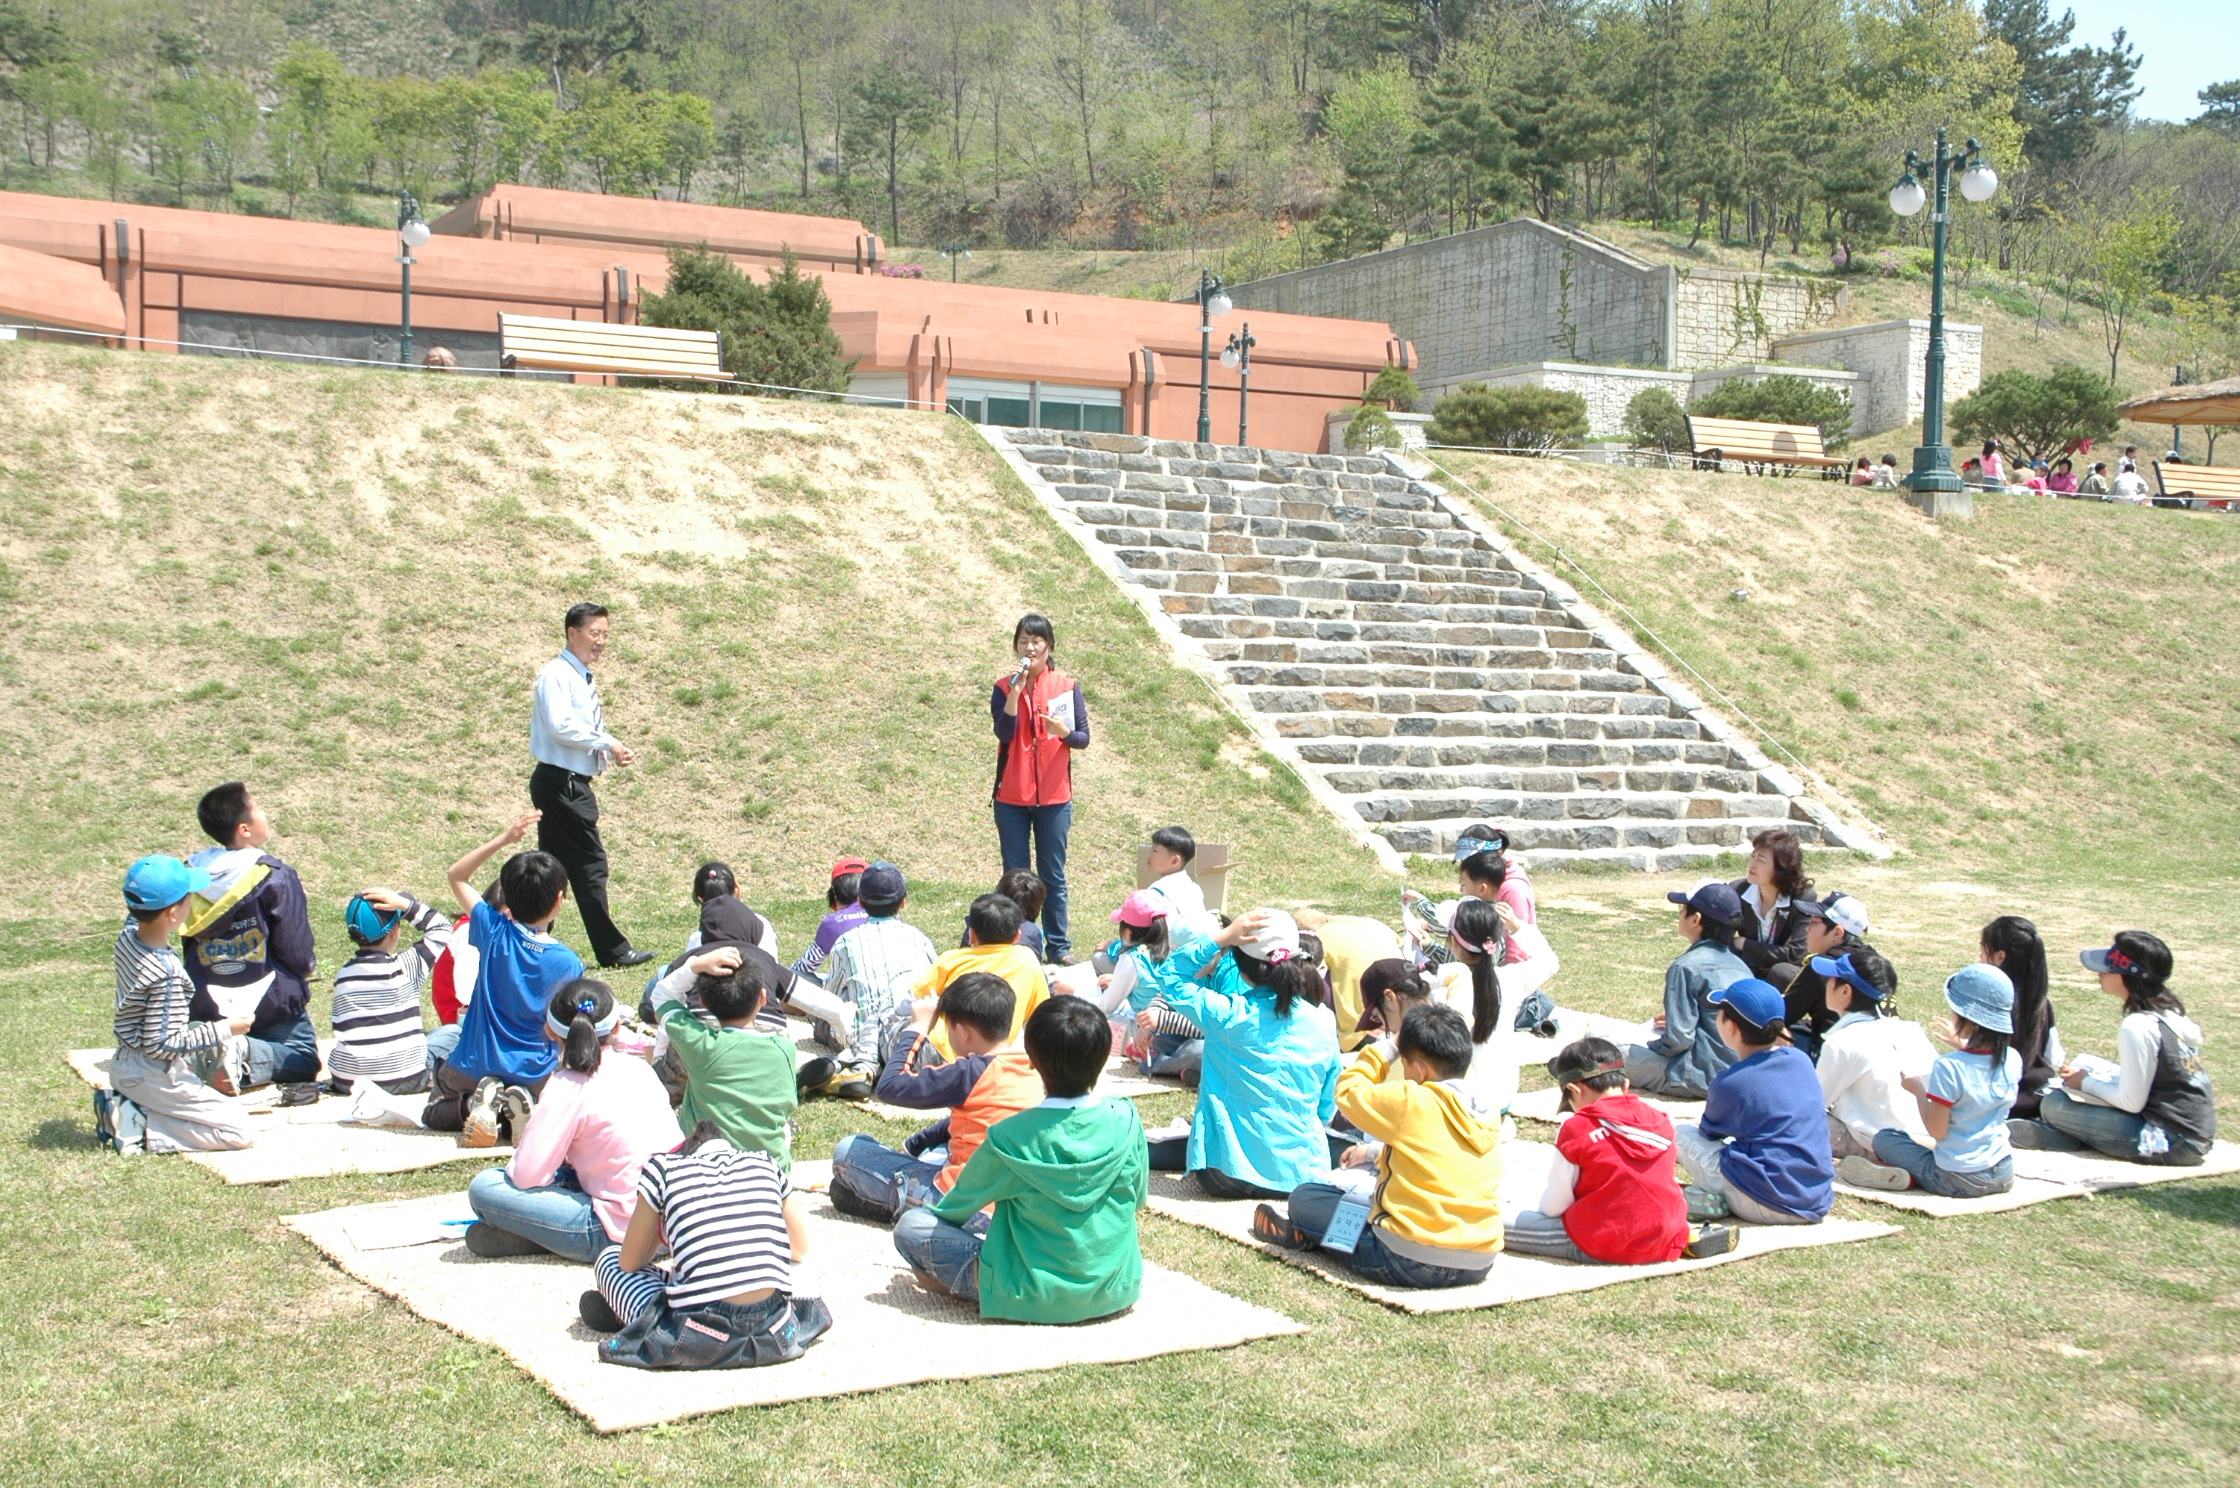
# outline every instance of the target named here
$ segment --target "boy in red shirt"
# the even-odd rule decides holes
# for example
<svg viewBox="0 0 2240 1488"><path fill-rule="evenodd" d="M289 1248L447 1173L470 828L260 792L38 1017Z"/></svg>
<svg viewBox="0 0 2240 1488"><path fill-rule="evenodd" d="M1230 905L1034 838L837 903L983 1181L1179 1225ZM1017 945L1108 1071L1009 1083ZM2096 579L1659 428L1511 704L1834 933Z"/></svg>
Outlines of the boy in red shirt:
<svg viewBox="0 0 2240 1488"><path fill-rule="evenodd" d="M1549 1072L1564 1092L1563 1108L1573 1113L1560 1129L1547 1190L1537 1208L1518 1214L1505 1228L1505 1249L1517 1253L1585 1263L1650 1264L1721 1254L1734 1248L1738 1236L1731 1226L1708 1226L1691 1237L1686 1202L1675 1174L1675 1131L1669 1116L1628 1091L1623 1050L1605 1039L1585 1038L1570 1044L1548 1063Z"/></svg>

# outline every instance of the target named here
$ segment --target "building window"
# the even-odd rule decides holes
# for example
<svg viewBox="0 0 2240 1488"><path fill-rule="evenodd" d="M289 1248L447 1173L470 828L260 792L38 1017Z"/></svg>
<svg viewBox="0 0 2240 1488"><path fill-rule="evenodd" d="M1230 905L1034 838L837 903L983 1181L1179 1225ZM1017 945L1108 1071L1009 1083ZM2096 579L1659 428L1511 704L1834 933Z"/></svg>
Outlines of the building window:
<svg viewBox="0 0 2240 1488"><path fill-rule="evenodd" d="M976 423L1002 427L1026 427L1118 433L1124 430L1125 414L1122 389L996 382L951 377L948 384L948 409Z"/></svg>

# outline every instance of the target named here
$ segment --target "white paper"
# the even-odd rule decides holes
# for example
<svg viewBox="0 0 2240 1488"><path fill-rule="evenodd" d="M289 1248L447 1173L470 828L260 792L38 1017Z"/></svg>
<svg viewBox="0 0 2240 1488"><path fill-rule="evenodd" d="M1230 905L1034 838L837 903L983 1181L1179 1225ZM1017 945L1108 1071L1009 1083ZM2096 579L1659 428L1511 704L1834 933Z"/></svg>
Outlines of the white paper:
<svg viewBox="0 0 2240 1488"><path fill-rule="evenodd" d="M1048 712L1052 734L1069 735L1076 730L1073 702L1073 693L1069 690L1051 699Z"/></svg>

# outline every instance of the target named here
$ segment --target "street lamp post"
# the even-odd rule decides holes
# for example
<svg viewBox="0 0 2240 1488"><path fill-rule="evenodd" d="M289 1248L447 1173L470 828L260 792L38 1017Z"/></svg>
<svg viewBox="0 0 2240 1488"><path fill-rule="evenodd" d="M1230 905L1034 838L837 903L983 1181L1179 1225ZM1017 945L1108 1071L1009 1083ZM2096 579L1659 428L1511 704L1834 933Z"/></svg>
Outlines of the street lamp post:
<svg viewBox="0 0 2240 1488"><path fill-rule="evenodd" d="M418 202L407 188L398 193L398 228L400 252L402 302L400 336L399 365L409 367L412 362L413 335L411 321L411 272L415 262L412 250L426 244L431 236L431 227L420 217Z"/></svg>
<svg viewBox="0 0 2240 1488"><path fill-rule="evenodd" d="M1238 442L1240 446L1248 444L1247 409L1251 352L1257 341L1250 332L1249 322L1244 322L1240 332L1232 333L1221 357L1222 365L1239 372L1239 431Z"/></svg>
<svg viewBox="0 0 2240 1488"><path fill-rule="evenodd" d="M1201 270L1201 280L1197 293L1201 324L1201 395L1197 426L1197 443L1211 443L1210 400L1210 368L1212 360L1210 341L1213 319L1226 317L1232 308L1232 302L1225 292L1222 280L1209 271Z"/></svg>
<svg viewBox="0 0 2240 1488"><path fill-rule="evenodd" d="M937 245L937 251L942 258L948 261L952 271L952 283L957 282L960 259L967 259L972 256L968 245L961 242Z"/></svg>
<svg viewBox="0 0 2240 1488"><path fill-rule="evenodd" d="M1971 137L1957 156L1950 150L1945 127L1938 127L1933 160L1925 162L1912 150L1906 154L1906 173L1888 196L1893 211L1903 217L1915 216L1934 196L1930 338L1926 355L1922 444L1915 449L1913 469L1903 482L1911 492L1914 504L1930 515L1973 515L1972 500L1954 467L1944 428L1944 375L1946 363L1944 289L1950 182L1953 170L1959 167L1961 192L1970 202L1985 202L1997 191L1998 175L1983 158L1979 143ZM1925 190L1918 177L1926 168L1932 175L1931 188Z"/></svg>

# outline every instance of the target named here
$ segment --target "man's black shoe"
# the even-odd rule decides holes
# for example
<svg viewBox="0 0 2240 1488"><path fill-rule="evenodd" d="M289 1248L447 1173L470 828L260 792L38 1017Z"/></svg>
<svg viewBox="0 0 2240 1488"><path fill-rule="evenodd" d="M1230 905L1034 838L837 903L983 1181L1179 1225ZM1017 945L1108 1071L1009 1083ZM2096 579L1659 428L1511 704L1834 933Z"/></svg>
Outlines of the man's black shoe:
<svg viewBox="0 0 2240 1488"><path fill-rule="evenodd" d="M601 963L602 969L623 969L647 963L654 959L653 952L628 947L615 958Z"/></svg>

